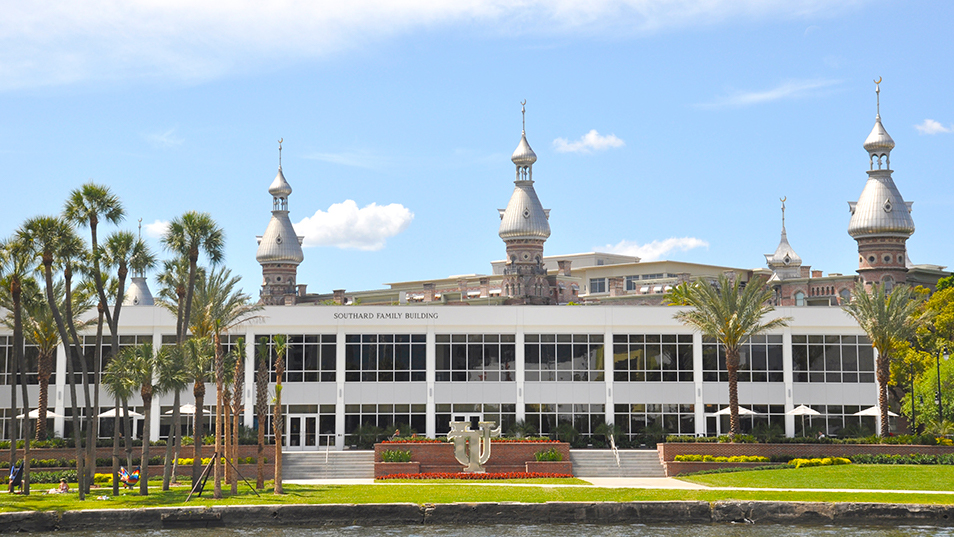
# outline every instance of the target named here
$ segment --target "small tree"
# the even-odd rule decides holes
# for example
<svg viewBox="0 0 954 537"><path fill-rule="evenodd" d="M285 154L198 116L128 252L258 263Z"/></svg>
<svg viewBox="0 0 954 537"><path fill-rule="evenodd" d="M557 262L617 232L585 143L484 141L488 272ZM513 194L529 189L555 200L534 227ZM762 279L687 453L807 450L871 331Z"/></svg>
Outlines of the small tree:
<svg viewBox="0 0 954 537"><path fill-rule="evenodd" d="M726 355L726 366L728 377L731 434L735 436L740 434L738 391L738 371L740 363L740 347L753 336L786 326L789 318L777 318L763 323L763 317L775 310L770 302L775 292L764 285L762 280L754 280L743 286L738 278L732 280L723 273L714 285L707 278L675 286L664 298L669 305L687 306L691 309L676 312L674 318L696 329L706 336L714 338L722 345Z"/></svg>
<svg viewBox="0 0 954 537"><path fill-rule="evenodd" d="M283 431L283 419L281 398L282 386L282 382L285 368L284 359L287 348L286 343L286 339L284 335L275 335L273 338L276 358L275 359L276 384L275 389L275 402L273 423L273 427L275 435L275 474L274 478L275 486L275 494L283 494L282 481L281 473L282 469Z"/></svg>

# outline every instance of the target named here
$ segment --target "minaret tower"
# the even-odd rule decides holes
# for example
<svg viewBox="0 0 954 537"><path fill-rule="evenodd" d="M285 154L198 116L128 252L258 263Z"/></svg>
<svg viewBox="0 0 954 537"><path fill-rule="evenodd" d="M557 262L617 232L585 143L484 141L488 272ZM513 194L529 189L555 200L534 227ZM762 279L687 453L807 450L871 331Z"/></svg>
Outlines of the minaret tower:
<svg viewBox="0 0 954 537"><path fill-rule="evenodd" d="M132 270L129 286L124 297L123 306L150 306L154 305L154 299L149 289L145 275L145 268L141 259L133 258L130 263ZM142 218L139 218L139 232L138 239L141 241Z"/></svg>
<svg viewBox="0 0 954 537"><path fill-rule="evenodd" d="M875 125L863 145L869 156L869 169L867 182L858 202L848 202L852 214L847 232L858 242L859 260L859 274L866 285L882 281L889 287L906 281L906 241L916 230L910 213L912 202L905 202L893 181L890 166L890 152L896 145L882 125L880 114L880 77L876 82L877 110Z"/></svg>
<svg viewBox="0 0 954 537"><path fill-rule="evenodd" d="M288 215L288 197L293 190L283 175L281 164L281 144L283 140L279 140L279 166L277 175L268 190L273 197L272 217L264 234L258 238L257 261L262 265L263 279L260 301L265 305L293 305L296 301L296 285L297 267L303 260L303 253L301 247L302 237L297 236Z"/></svg>
<svg viewBox="0 0 954 537"><path fill-rule="evenodd" d="M499 210L501 221L498 234L506 244L507 263L504 270L503 292L513 303L548 304L551 300L546 268L543 263L544 243L551 233L548 222L549 210L543 209L533 187L532 166L537 159L527 140L525 130L525 100L522 104L523 128L521 139L512 156L512 161L516 166L515 188L506 209Z"/></svg>
<svg viewBox="0 0 954 537"><path fill-rule="evenodd" d="M780 198L781 204L782 220L781 237L780 242L774 254L764 254L768 267L773 270L773 279L783 280L801 277L800 276L802 260L795 252L787 240L787 235L785 225L785 202L787 197Z"/></svg>

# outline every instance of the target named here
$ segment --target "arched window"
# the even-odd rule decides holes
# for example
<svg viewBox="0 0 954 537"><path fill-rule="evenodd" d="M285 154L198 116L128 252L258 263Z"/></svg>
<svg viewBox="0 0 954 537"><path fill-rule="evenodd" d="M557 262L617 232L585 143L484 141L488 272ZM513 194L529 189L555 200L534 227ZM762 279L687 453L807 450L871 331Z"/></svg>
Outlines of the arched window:
<svg viewBox="0 0 954 537"><path fill-rule="evenodd" d="M887 275L882 278L882 281L884 286L885 292L891 292L895 284L894 279L889 275Z"/></svg>
<svg viewBox="0 0 954 537"><path fill-rule="evenodd" d="M795 304L797 306L804 306L805 304L805 295L802 291L798 291L794 294Z"/></svg>
<svg viewBox="0 0 954 537"><path fill-rule="evenodd" d="M844 289L840 292L841 302L841 304L844 305L849 303L851 299L851 292L848 288Z"/></svg>

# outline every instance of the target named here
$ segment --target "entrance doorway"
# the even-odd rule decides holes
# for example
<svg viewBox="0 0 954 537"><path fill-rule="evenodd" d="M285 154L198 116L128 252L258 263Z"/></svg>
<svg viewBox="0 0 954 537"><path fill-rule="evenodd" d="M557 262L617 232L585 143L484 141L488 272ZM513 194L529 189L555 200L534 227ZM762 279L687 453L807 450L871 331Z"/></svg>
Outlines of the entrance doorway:
<svg viewBox="0 0 954 537"><path fill-rule="evenodd" d="M296 451L317 450L318 446L318 416L312 415L303 415L289 414L286 419L287 443L285 450Z"/></svg>

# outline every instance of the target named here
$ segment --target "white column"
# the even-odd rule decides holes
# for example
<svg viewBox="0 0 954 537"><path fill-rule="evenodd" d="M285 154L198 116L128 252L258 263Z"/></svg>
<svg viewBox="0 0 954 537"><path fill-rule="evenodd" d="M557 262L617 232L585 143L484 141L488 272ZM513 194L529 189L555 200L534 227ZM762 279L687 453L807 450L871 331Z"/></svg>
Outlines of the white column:
<svg viewBox="0 0 954 537"><path fill-rule="evenodd" d="M340 325L337 330L336 339L336 400L335 423L335 450L343 450L345 443L345 409L344 402L345 380L345 341L346 337L344 327Z"/></svg>
<svg viewBox="0 0 954 537"><path fill-rule="evenodd" d="M693 332L693 373L694 395L694 411L695 433L698 437L707 433L703 393L703 337L701 332Z"/></svg>
<svg viewBox="0 0 954 537"><path fill-rule="evenodd" d="M516 421L521 421L525 420L525 334L522 325L517 327L515 337L515 376L516 398Z"/></svg>
<svg viewBox="0 0 954 537"><path fill-rule="evenodd" d="M430 438L436 438L436 404L435 395L436 373L436 338L435 329L433 324L429 324L427 328L426 341L426 412L425 435Z"/></svg>
<svg viewBox="0 0 954 537"><path fill-rule="evenodd" d="M605 394L605 423L612 426L615 422L615 407L613 391L614 385L614 364L613 333L611 328L608 328L604 334L604 381L606 389Z"/></svg>
<svg viewBox="0 0 954 537"><path fill-rule="evenodd" d="M160 422L161 416L160 397L155 395L154 396L151 403L150 416L150 441L156 441L160 439ZM162 347L162 333L156 329L152 335L152 345L155 352L159 352ZM99 408L94 410L99 413Z"/></svg>
<svg viewBox="0 0 954 537"><path fill-rule="evenodd" d="M245 358L244 401L244 408L243 425L248 428L253 427L255 412L254 408L255 400L254 394L256 388L254 384L255 376L256 341L254 332L250 326L245 335L246 354Z"/></svg>
<svg viewBox="0 0 954 537"><path fill-rule="evenodd" d="M58 437L63 437L65 432L65 406L67 386L67 364L66 360L67 354L63 343L57 346L56 353L55 379L54 388L55 393L54 412L59 416L54 418L54 434Z"/></svg>
<svg viewBox="0 0 954 537"><path fill-rule="evenodd" d="M785 400L785 413L791 411L794 407L794 398L793 387L794 381L793 364L792 337L791 328L787 327L783 329L783 377ZM795 433L795 416L789 415L785 415L785 436L792 437Z"/></svg>

